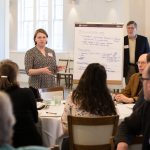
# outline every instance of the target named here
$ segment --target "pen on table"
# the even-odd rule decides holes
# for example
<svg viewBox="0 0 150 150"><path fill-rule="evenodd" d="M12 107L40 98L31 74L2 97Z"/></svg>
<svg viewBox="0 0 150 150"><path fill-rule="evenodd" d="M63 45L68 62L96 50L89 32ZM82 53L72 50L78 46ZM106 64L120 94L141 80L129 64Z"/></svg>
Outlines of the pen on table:
<svg viewBox="0 0 150 150"><path fill-rule="evenodd" d="M47 112L45 113L52 114L56 114L58 113L51 112Z"/></svg>

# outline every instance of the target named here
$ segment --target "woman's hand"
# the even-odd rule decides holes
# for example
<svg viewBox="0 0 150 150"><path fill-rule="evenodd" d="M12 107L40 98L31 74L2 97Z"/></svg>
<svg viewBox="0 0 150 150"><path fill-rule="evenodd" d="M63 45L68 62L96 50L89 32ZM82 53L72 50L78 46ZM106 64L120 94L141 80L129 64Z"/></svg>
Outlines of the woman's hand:
<svg viewBox="0 0 150 150"><path fill-rule="evenodd" d="M28 73L28 75L33 76L31 75L36 75L45 74L52 75L52 71L49 70L49 67L44 67L42 68L34 69L30 69Z"/></svg>
<svg viewBox="0 0 150 150"><path fill-rule="evenodd" d="M40 72L43 74L46 74L51 75L52 73L53 72L49 70L49 67L43 67L45 68L40 68Z"/></svg>
<svg viewBox="0 0 150 150"><path fill-rule="evenodd" d="M60 71L61 71L65 70L65 66L57 66L57 70Z"/></svg>

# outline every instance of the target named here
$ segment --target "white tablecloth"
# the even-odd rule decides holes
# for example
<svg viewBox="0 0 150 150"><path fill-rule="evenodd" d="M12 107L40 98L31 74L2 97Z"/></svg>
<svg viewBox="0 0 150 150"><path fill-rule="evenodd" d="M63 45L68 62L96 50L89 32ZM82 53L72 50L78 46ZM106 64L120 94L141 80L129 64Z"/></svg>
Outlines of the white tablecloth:
<svg viewBox="0 0 150 150"><path fill-rule="evenodd" d="M40 125L42 137L44 146L48 146L46 147L52 146L58 144L60 144L61 140L61 135L62 137L63 133L61 122L61 116L63 112L64 106L63 104L59 106L49 106L48 108L44 108L44 109L38 111L39 113L40 121Z"/></svg>
<svg viewBox="0 0 150 150"><path fill-rule="evenodd" d="M64 104L59 105L61 106L50 106L50 107L45 109L39 110L40 122L41 126L41 130L44 146L52 146L56 144L60 144L62 139L63 132L61 122L61 116L63 112L64 106ZM117 113L118 113L120 117L119 118L119 123L126 117L130 115L132 112L133 104L116 104Z"/></svg>
<svg viewBox="0 0 150 150"><path fill-rule="evenodd" d="M116 105L116 109L119 116L119 125L120 123L121 122L122 122L124 118L129 116L132 112L134 104L124 104L120 103Z"/></svg>

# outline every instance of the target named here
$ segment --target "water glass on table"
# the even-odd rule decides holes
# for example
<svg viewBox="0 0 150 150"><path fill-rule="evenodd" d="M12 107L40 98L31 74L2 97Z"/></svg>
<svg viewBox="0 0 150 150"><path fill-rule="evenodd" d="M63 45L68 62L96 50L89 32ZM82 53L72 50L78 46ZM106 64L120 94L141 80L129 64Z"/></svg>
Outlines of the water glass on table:
<svg viewBox="0 0 150 150"><path fill-rule="evenodd" d="M60 96L54 96L53 99L55 101L55 105L61 105L61 103L62 97Z"/></svg>

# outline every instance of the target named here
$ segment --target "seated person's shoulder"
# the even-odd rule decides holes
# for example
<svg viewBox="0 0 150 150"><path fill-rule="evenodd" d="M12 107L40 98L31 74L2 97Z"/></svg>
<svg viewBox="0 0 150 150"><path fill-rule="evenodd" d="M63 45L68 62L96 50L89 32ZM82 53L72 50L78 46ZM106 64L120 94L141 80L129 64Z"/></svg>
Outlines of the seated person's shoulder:
<svg viewBox="0 0 150 150"><path fill-rule="evenodd" d="M140 77L140 73L135 73L129 78L133 78L138 77L139 78Z"/></svg>
<svg viewBox="0 0 150 150"><path fill-rule="evenodd" d="M19 88L20 91L26 93L32 93L32 90L29 88Z"/></svg>
<svg viewBox="0 0 150 150"><path fill-rule="evenodd" d="M29 88L19 88L17 92L19 95L28 96L34 96L34 95L31 89Z"/></svg>
<svg viewBox="0 0 150 150"><path fill-rule="evenodd" d="M137 34L139 35L137 37L140 39L146 40L148 38L142 35Z"/></svg>
<svg viewBox="0 0 150 150"><path fill-rule="evenodd" d="M130 77L129 82L139 79L141 77L140 73L135 73Z"/></svg>

